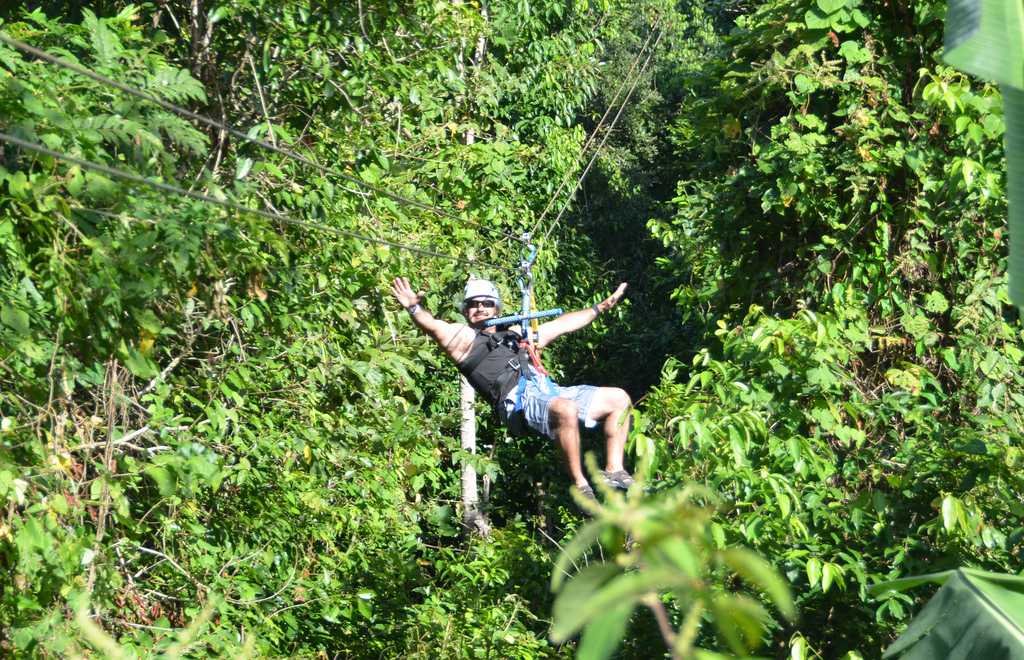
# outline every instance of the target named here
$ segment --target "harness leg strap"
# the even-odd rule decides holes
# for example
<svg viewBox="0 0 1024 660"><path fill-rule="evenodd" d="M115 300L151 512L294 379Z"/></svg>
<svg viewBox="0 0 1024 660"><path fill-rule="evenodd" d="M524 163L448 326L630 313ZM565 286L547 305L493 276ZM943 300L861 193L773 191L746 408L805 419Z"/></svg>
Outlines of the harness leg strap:
<svg viewBox="0 0 1024 660"><path fill-rule="evenodd" d="M518 382L513 412L520 412L523 408L523 400L528 379L525 375L520 375Z"/></svg>

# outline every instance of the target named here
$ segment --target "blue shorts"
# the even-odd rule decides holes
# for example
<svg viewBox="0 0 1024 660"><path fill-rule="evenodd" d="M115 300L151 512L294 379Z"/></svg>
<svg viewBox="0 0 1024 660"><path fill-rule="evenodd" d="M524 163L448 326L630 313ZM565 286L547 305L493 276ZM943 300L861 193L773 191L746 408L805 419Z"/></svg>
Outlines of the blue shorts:
<svg viewBox="0 0 1024 660"><path fill-rule="evenodd" d="M519 387L513 389L504 401L508 429L517 435L524 433L523 425L547 438L555 439L549 423L549 412L551 401L556 398L570 399L578 405L578 420L587 428L594 428L598 423L589 417L590 407L597 387L589 385L562 387L541 375L536 378L528 380L522 396L522 410L513 412Z"/></svg>

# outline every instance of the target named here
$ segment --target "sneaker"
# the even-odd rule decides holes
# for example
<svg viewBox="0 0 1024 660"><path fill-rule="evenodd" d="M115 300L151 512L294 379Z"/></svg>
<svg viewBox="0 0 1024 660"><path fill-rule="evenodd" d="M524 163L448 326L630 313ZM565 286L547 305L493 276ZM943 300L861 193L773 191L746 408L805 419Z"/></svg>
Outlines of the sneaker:
<svg viewBox="0 0 1024 660"><path fill-rule="evenodd" d="M611 472L602 471L602 475L606 484L613 488L621 490L627 490L635 483L633 477L627 472L623 470Z"/></svg>
<svg viewBox="0 0 1024 660"><path fill-rule="evenodd" d="M595 507L599 506L593 488L588 484L583 486L574 486L570 489L578 493L581 497L581 501L576 502L577 507L583 515L589 517L594 515L590 507Z"/></svg>

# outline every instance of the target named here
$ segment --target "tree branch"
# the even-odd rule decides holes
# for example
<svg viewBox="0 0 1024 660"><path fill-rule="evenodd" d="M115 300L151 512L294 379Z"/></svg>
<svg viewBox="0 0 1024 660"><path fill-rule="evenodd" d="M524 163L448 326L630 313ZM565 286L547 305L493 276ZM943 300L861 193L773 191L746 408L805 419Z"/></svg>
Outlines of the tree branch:
<svg viewBox="0 0 1024 660"><path fill-rule="evenodd" d="M114 447L126 445L136 449L142 449L134 445L131 445L132 441L152 431L152 429L147 425L141 428L131 432L114 441L110 439L97 442L86 443L70 449L71 452L83 451L107 446Z"/></svg>
<svg viewBox="0 0 1024 660"><path fill-rule="evenodd" d="M663 604L656 594L651 594L643 599L644 604L653 612L662 636L668 648L673 649L673 660L677 660L679 657L675 649L675 645L676 637Z"/></svg>
<svg viewBox="0 0 1024 660"><path fill-rule="evenodd" d="M144 396L150 392L172 372L180 362L183 356L180 356L175 358L155 377L147 384L139 394L138 397Z"/></svg>
<svg viewBox="0 0 1024 660"><path fill-rule="evenodd" d="M276 147L277 144L262 87L255 65L254 58L249 54L248 59L250 67L254 80L261 106L267 126L268 134L268 138L271 144Z"/></svg>

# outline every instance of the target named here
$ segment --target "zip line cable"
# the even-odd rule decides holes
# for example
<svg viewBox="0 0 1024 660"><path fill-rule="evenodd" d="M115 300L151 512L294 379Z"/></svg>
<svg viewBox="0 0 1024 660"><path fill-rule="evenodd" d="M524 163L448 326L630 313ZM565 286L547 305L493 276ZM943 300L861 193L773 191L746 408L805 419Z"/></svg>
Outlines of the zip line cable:
<svg viewBox="0 0 1024 660"><path fill-rule="evenodd" d="M507 272L509 268L483 261L476 261L423 248L395 242L321 224L307 221L259 209L250 208L229 200L221 200L205 194L185 189L177 186L148 179L143 176L65 154L52 150L40 144L27 141L0 131L0 140L33 152L67 162L83 168L158 190L190 198L239 212L258 216L287 224L387 246L427 256L445 259L473 266L485 266Z"/></svg>
<svg viewBox="0 0 1024 660"><path fill-rule="evenodd" d="M582 160L617 102L620 95L625 88L629 80L643 56L654 34L653 30L648 36L623 79L616 92L599 121L580 150L580 154L576 159L576 165ZM563 177L558 187L549 200L530 233L534 234L541 225L561 192L565 187L571 177L571 173L567 172ZM660 18L654 26L656 30L660 22Z"/></svg>
<svg viewBox="0 0 1024 660"><path fill-rule="evenodd" d="M542 241L546 241L568 208L573 198L578 191L584 179L589 172L614 129L636 87L646 70L664 33L659 31L657 38L640 71L634 80L623 102L586 167L578 179L571 194L567 198L560 211L543 236Z"/></svg>
<svg viewBox="0 0 1024 660"><path fill-rule="evenodd" d="M659 44L664 32L659 32L656 40L638 74L634 79L626 96L619 108L609 127L577 181L572 191L563 204L558 214L545 233L542 240L546 242L556 225L560 221L586 176L589 172L614 129L616 124L624 111L639 81L643 76Z"/></svg>
<svg viewBox="0 0 1024 660"><path fill-rule="evenodd" d="M11 37L0 30L0 42L45 61L72 71L95 81L155 104L164 109L228 134L314 168L323 173L330 173L350 182L398 202L432 212L439 216L461 223L465 222L483 230L491 231L513 240L519 240L518 236L470 219L463 219L440 208L387 190L366 182L359 178L336 169L326 167L294 151L252 136L231 126L167 101L136 87L114 80L78 64L56 56Z"/></svg>

